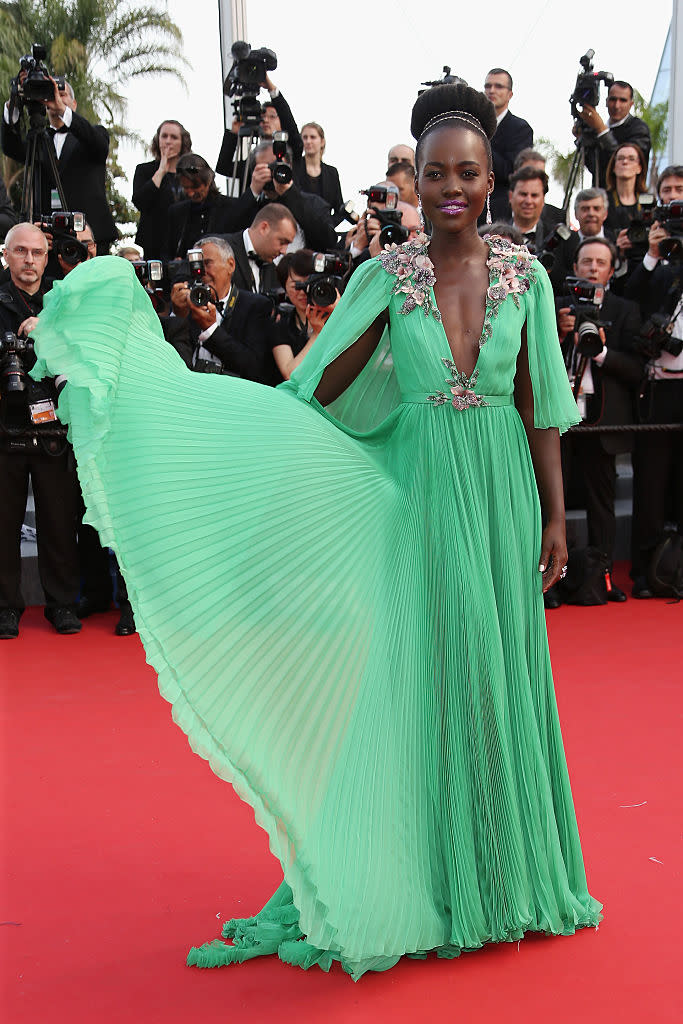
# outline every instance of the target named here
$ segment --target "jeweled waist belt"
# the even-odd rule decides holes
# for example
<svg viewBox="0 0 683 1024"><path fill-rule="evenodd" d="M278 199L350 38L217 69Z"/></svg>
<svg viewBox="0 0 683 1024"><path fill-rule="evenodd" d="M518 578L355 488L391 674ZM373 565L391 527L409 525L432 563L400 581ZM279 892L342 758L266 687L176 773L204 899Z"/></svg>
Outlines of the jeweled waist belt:
<svg viewBox="0 0 683 1024"><path fill-rule="evenodd" d="M407 404L417 404L422 403L434 404L434 393L410 392L406 392L401 394L401 402ZM481 400L482 405L493 406L506 406L514 404L514 395L497 396L485 395L477 395ZM450 403L450 396L448 400Z"/></svg>

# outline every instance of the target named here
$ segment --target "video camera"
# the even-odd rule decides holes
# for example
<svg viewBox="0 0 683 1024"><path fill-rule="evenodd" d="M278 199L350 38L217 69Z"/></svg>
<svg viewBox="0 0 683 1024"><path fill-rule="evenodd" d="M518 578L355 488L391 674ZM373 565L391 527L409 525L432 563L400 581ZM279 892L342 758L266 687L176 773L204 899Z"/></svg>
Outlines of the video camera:
<svg viewBox="0 0 683 1024"><path fill-rule="evenodd" d="M233 105L234 116L245 126L255 128L261 124L261 106L257 98L268 72L277 69L277 57L274 51L266 48L252 49L250 45L243 41L236 41L231 48L233 63L227 74L223 87L224 94L235 98Z"/></svg>
<svg viewBox="0 0 683 1024"><path fill-rule="evenodd" d="M608 72L602 71L596 72L592 63L595 51L590 48L579 60L582 69L578 74L574 88L569 100L572 114L578 120L583 132L592 131L581 121L578 105L597 107L600 99L600 82L604 83L608 89L614 83L614 75Z"/></svg>
<svg viewBox="0 0 683 1024"><path fill-rule="evenodd" d="M575 277L566 277L565 282L565 292L570 298L569 308L575 317L575 331L578 336L576 348L579 355L592 358L602 352L603 344L598 329L611 326L611 322L600 319L601 308L604 301L605 289L603 285Z"/></svg>
<svg viewBox="0 0 683 1024"><path fill-rule="evenodd" d="M443 77L437 80L421 82L421 84L429 88L445 84L458 84L467 85L466 80L456 75L452 75L450 66L444 65L442 69L443 71ZM426 89L418 90L418 95L420 95L427 90Z"/></svg>
<svg viewBox="0 0 683 1024"><path fill-rule="evenodd" d="M86 221L83 212L56 211L48 215L43 215L38 226L45 233L50 233L53 237L52 251L57 255L61 256L65 263L72 267L88 259L88 250L87 245L76 238L77 232L84 230Z"/></svg>
<svg viewBox="0 0 683 1024"><path fill-rule="evenodd" d="M20 60L20 73L11 81L10 114L15 107L20 106L24 103L45 103L54 98L54 89L49 72L44 63L47 55L47 49L43 44L34 43L30 54L23 55ZM60 92L64 92L66 88L65 79L62 75L54 78ZM24 80L20 81L21 71L26 73Z"/></svg>
<svg viewBox="0 0 683 1024"><path fill-rule="evenodd" d="M333 305L337 297L337 292L341 293L343 289L343 278L349 268L349 259L338 254L324 253L314 253L312 259L312 269L310 275L303 281L297 281L294 289L305 291L308 303L321 307Z"/></svg>
<svg viewBox="0 0 683 1024"><path fill-rule="evenodd" d="M361 190L361 194L366 195L368 203L368 210L379 221L381 228L379 236L379 242L381 247L395 243L400 244L408 240L410 232L402 226L402 212L397 209L399 198L398 189L394 187L376 186L366 190ZM372 204L383 203L385 208L381 210Z"/></svg>

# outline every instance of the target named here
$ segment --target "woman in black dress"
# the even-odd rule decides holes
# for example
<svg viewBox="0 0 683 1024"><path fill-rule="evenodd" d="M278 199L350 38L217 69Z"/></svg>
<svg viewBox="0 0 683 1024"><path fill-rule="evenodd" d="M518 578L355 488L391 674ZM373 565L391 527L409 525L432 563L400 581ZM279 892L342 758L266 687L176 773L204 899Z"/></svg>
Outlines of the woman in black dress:
<svg viewBox="0 0 683 1024"><path fill-rule="evenodd" d="M154 159L149 162L137 165L134 176L132 202L141 213L135 241L143 250L145 258L160 258L166 233L168 209L185 196L175 175L178 158L192 150L192 141L189 133L179 121L168 120L160 124L149 147Z"/></svg>
<svg viewBox="0 0 683 1024"><path fill-rule="evenodd" d="M309 122L302 127L301 132L305 154L295 163L295 180L301 191L320 195L329 206L335 227L343 218L343 200L338 172L335 166L324 163L322 159L325 149L326 142L323 128L317 122Z"/></svg>

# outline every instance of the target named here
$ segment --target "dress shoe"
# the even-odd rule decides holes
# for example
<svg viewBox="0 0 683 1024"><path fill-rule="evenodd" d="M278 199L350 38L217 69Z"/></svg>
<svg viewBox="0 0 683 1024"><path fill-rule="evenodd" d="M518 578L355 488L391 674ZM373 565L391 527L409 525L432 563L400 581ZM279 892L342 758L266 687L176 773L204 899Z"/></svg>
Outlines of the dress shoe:
<svg viewBox="0 0 683 1024"><path fill-rule="evenodd" d="M82 623L71 607L65 606L56 606L54 607L46 607L44 611L45 618L53 625L57 633L64 635L72 635L80 632L82 628Z"/></svg>
<svg viewBox="0 0 683 1024"><path fill-rule="evenodd" d="M122 604L120 618L115 628L115 635L120 636L127 636L134 635L136 631L132 609L129 604Z"/></svg>
<svg viewBox="0 0 683 1024"><path fill-rule="evenodd" d="M638 599L652 599L654 596L649 586L645 577L638 576L634 580L632 591L632 597Z"/></svg>
<svg viewBox="0 0 683 1024"><path fill-rule="evenodd" d="M9 639L18 637L19 633L19 617L16 611L12 608L0 609L0 639Z"/></svg>
<svg viewBox="0 0 683 1024"><path fill-rule="evenodd" d="M556 586L552 586L544 595L544 605L546 609L554 609L558 608L562 605L562 601Z"/></svg>
<svg viewBox="0 0 683 1024"><path fill-rule="evenodd" d="M76 613L81 620L93 614L107 612L110 606L110 600L97 599L83 595L77 602L76 607Z"/></svg>
<svg viewBox="0 0 683 1024"><path fill-rule="evenodd" d="M627 601L627 596L625 592L612 583L611 589L607 593L607 598L609 602L620 603Z"/></svg>

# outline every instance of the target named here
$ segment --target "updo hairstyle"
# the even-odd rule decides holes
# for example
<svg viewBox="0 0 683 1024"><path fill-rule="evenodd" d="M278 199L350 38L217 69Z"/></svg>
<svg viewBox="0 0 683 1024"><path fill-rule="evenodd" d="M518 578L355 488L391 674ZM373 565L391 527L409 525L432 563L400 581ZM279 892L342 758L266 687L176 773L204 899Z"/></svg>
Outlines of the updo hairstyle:
<svg viewBox="0 0 683 1024"><path fill-rule="evenodd" d="M413 107L411 119L411 133L417 141L416 152L416 167L419 167L421 150L425 139L432 130L442 124L468 128L477 134L482 140L486 148L489 171L492 166L490 140L496 130L497 122L494 106L483 93L463 84L444 84L427 89L417 99ZM450 112L457 112L458 118L438 120L431 126L430 121Z"/></svg>

